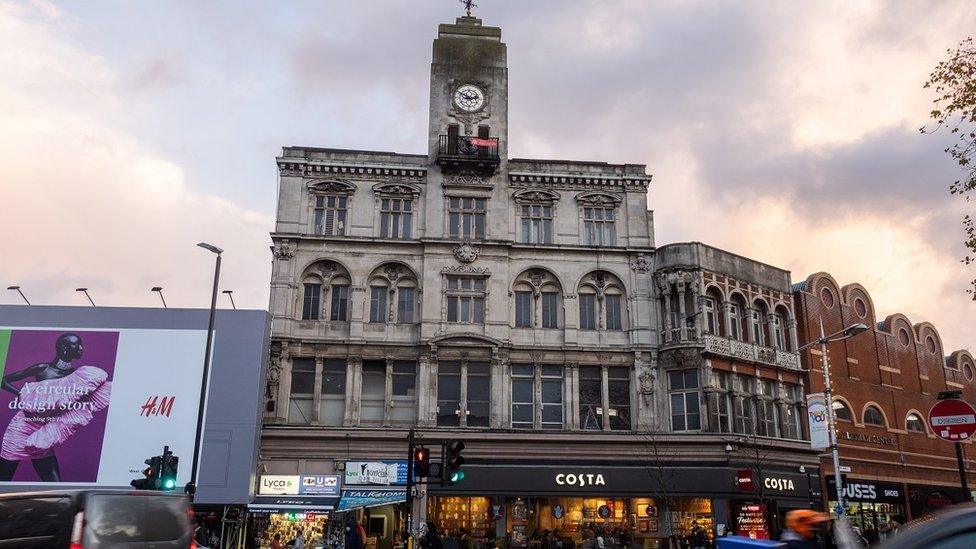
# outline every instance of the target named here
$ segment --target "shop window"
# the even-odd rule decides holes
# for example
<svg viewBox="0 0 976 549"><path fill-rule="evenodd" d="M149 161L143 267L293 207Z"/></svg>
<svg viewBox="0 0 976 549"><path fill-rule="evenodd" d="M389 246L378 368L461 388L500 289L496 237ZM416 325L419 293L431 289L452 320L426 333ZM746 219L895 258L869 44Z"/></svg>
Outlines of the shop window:
<svg viewBox="0 0 976 549"><path fill-rule="evenodd" d="M884 417L881 411L876 406L868 406L864 412L863 422L868 425L884 427L885 423Z"/></svg>
<svg viewBox="0 0 976 549"><path fill-rule="evenodd" d="M564 424L563 419L563 371L561 366L549 365L517 365L512 365L512 413L511 422L513 428L523 428L562 429ZM537 385L540 390L536 393Z"/></svg>
<svg viewBox="0 0 976 549"><path fill-rule="evenodd" d="M622 367L610 367L608 371L609 422L611 430L631 430L630 388L630 369Z"/></svg>
<svg viewBox="0 0 976 549"><path fill-rule="evenodd" d="M603 430L602 395L602 375L601 368L597 366L582 366L579 375L580 387L579 391L580 413L580 428L584 430Z"/></svg>
<svg viewBox="0 0 976 549"><path fill-rule="evenodd" d="M313 407L315 387L315 358L293 358L291 368L291 382L288 421L291 424L307 425L312 423L313 417Z"/></svg>
<svg viewBox="0 0 976 549"><path fill-rule="evenodd" d="M834 415L837 420L848 421L853 421L853 416L850 410L842 401L838 400L834 400L832 407Z"/></svg>
<svg viewBox="0 0 976 549"><path fill-rule="evenodd" d="M447 321L452 323L473 324L484 325L485 312L486 279L482 277L454 276L447 276Z"/></svg>
<svg viewBox="0 0 976 549"><path fill-rule="evenodd" d="M318 320L321 306L320 300L321 296L321 283L303 283L303 301L302 320Z"/></svg>
<svg viewBox="0 0 976 549"><path fill-rule="evenodd" d="M755 431L754 395L755 391L752 377L744 375L737 375L735 379L738 385L735 398L735 431L739 433L753 435Z"/></svg>
<svg viewBox="0 0 976 549"><path fill-rule="evenodd" d="M486 198L450 197L449 202L449 233L452 238L468 240L480 240L485 238Z"/></svg>
<svg viewBox="0 0 976 549"><path fill-rule="evenodd" d="M394 239L409 239L411 236L413 203L411 199L393 198L385 198L381 200L381 216L380 237Z"/></svg>
<svg viewBox="0 0 976 549"><path fill-rule="evenodd" d="M488 427L490 406L490 365L486 363L463 363L446 361L438 363L437 392L437 426L474 427Z"/></svg>
<svg viewBox="0 0 976 549"><path fill-rule="evenodd" d="M701 429L699 383L697 370L682 370L669 372L670 406L672 431L692 431Z"/></svg>
<svg viewBox="0 0 976 549"><path fill-rule="evenodd" d="M732 406L731 399L731 375L727 372L713 370L712 374L714 391L709 396L710 427L713 432L728 433L732 432L731 417L731 410Z"/></svg>
<svg viewBox="0 0 976 549"><path fill-rule="evenodd" d="M923 421L919 415L914 413L908 413L906 420L906 430L911 432L924 433L926 432L925 425Z"/></svg>
<svg viewBox="0 0 976 549"><path fill-rule="evenodd" d="M321 396L319 418L319 424L331 426L342 426L344 419L346 390L347 366L344 360L330 360L324 360L321 388L320 386Z"/></svg>
<svg viewBox="0 0 976 549"><path fill-rule="evenodd" d="M495 526L489 506L491 502L490 498L480 497L460 497L432 496L428 498L427 508L428 519L438 525L438 531L447 537L460 537L463 532L477 539L487 532L494 531ZM479 547L479 543L472 543L472 547Z"/></svg>

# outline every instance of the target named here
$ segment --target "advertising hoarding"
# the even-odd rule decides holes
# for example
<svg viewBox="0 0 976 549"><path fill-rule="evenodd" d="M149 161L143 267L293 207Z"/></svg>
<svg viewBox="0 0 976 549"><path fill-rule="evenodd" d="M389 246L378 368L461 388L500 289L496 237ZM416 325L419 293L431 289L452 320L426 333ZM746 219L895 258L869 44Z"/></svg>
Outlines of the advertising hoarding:
<svg viewBox="0 0 976 549"><path fill-rule="evenodd" d="M344 484L349 485L372 485L405 486L407 481L407 460L390 460L388 461L350 461L345 463L345 475Z"/></svg>
<svg viewBox="0 0 976 549"><path fill-rule="evenodd" d="M0 327L0 431L0 485L34 484L105 485L124 486L142 473L144 459L161 453L165 444L182 460L177 481L179 486L189 481L195 433L206 336L206 330L47 328Z"/></svg>
<svg viewBox="0 0 976 549"><path fill-rule="evenodd" d="M811 447L813 449L824 449L830 447L830 439L827 421L827 413L825 393L814 393L807 395L807 413Z"/></svg>

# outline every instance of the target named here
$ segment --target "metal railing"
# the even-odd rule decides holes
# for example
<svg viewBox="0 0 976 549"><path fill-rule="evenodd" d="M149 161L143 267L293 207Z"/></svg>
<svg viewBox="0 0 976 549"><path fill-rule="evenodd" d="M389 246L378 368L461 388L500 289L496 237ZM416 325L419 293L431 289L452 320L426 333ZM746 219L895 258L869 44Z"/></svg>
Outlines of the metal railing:
<svg viewBox="0 0 976 549"><path fill-rule="evenodd" d="M459 136L439 135L438 156L444 156L455 157L461 159L467 158L483 160L498 160L499 156L498 151L498 138L484 138L469 136Z"/></svg>

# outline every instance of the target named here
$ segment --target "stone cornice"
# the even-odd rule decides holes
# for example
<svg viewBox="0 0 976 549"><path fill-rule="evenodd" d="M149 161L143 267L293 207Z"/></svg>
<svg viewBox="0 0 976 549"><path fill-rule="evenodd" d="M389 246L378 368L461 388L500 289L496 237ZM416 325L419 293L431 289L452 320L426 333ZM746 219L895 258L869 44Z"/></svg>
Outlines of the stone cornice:
<svg viewBox="0 0 976 549"><path fill-rule="evenodd" d="M367 179L379 177L398 177L421 182L426 178L427 168L422 166L379 165L371 164L354 164L311 162L295 159L278 159L279 174L283 176L292 176L315 177L319 178L338 177L350 179Z"/></svg>
<svg viewBox="0 0 976 549"><path fill-rule="evenodd" d="M647 192L651 179L650 177L610 176L583 174L560 174L517 172L509 172L508 176L511 184L517 187L525 187L567 190L620 190L632 192Z"/></svg>

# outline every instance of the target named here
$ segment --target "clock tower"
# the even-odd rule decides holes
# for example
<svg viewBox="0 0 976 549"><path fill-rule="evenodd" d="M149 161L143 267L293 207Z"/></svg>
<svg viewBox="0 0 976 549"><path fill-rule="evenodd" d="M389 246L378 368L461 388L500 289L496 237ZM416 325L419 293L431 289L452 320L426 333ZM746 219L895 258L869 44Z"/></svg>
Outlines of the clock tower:
<svg viewBox="0 0 976 549"><path fill-rule="evenodd" d="M430 85L429 152L432 163L436 162L446 171L473 171L494 173L506 157L507 149L508 82L506 45L501 42L501 28L483 26L480 18L463 16L456 19L455 23L439 25L438 36L433 43Z"/></svg>

